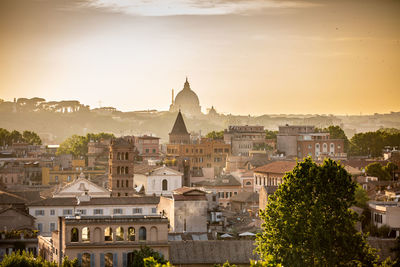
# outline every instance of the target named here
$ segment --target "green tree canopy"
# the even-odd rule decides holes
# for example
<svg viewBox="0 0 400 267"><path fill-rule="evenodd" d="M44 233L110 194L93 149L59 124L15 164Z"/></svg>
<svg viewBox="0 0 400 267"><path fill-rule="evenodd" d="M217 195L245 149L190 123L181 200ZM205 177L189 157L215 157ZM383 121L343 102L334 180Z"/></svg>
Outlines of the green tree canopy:
<svg viewBox="0 0 400 267"><path fill-rule="evenodd" d="M379 180L391 180L391 176L389 172L378 162L373 162L375 163L370 163L365 169L368 176L371 176L378 177Z"/></svg>
<svg viewBox="0 0 400 267"><path fill-rule="evenodd" d="M362 208L366 208L367 207L367 203L369 199L369 198L366 191L363 189L361 185L357 184L357 186L355 192L355 205L358 207Z"/></svg>
<svg viewBox="0 0 400 267"><path fill-rule="evenodd" d="M24 131L22 135L23 139L28 143L32 145L40 145L42 144L42 140L40 138L35 132L31 131Z"/></svg>
<svg viewBox="0 0 400 267"><path fill-rule="evenodd" d="M335 126L331 125L331 126L322 129L318 128L315 129L316 132L329 132L330 138L333 139L343 139L344 141L344 151L347 153L349 149L349 145L350 143L345 133L341 127L339 126Z"/></svg>
<svg viewBox="0 0 400 267"><path fill-rule="evenodd" d="M266 136L265 134L266 139L275 139L276 141L277 137L278 131L265 130Z"/></svg>
<svg viewBox="0 0 400 267"><path fill-rule="evenodd" d="M9 146L15 143L21 142L26 143L33 145L41 145L42 143L41 139L40 138L35 132L31 131L25 131L21 134L18 130L14 130L10 132L6 129L0 128L0 145L9 145Z"/></svg>
<svg viewBox="0 0 400 267"><path fill-rule="evenodd" d="M133 253L133 262L127 267L136 267L159 266L159 265L152 265L155 264L160 264L161 267L162 266L169 263L164 259L164 257L157 252L151 248L146 246L142 246L140 250L134 250ZM151 259L148 259L148 262L146 266L145 264L145 259L151 257Z"/></svg>
<svg viewBox="0 0 400 267"><path fill-rule="evenodd" d="M35 267L55 267L59 266L58 264L54 262L50 262L45 260L40 257L34 257L33 254L22 251L22 254L19 250L18 252L14 252L10 254L6 254L3 259L0 263L0 267L14 267L18 266ZM64 267L77 267L79 266L78 261L77 259L71 260L67 259L69 258L64 258L61 266Z"/></svg>
<svg viewBox="0 0 400 267"><path fill-rule="evenodd" d="M303 162L299 162L292 171L286 174L283 179L283 183L273 195L269 197L266 209L260 212L260 217L265 221L262 225L262 233L258 235L256 240L257 246L256 251L264 261L274 262L286 266L355 266L359 264L363 266L371 266L378 261L375 251L369 247L363 235L357 232L354 226L358 218L357 214L349 209L355 202L355 194L356 184L352 182L351 177L343 167L331 159L326 159L322 165L318 165L310 158L306 158Z"/></svg>
<svg viewBox="0 0 400 267"><path fill-rule="evenodd" d="M210 132L205 136L208 138L215 140L219 139L223 139L224 137L224 132L223 130L221 131L214 131Z"/></svg>

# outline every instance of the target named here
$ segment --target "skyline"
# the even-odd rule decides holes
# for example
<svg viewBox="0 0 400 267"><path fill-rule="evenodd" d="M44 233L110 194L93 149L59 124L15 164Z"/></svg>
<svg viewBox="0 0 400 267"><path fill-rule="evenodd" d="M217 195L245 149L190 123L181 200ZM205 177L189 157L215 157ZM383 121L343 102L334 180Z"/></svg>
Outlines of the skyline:
<svg viewBox="0 0 400 267"><path fill-rule="evenodd" d="M199 97L203 113L213 105L219 112L245 115L280 114L329 114L352 115L382 113L400 110L396 100L400 98L400 20L399 16L400 6L399 1L236 1L224 0L207 2L194 0L164 1L128 1L106 0L53 1L5 0L0 3L0 59L0 98L7 100L22 97L42 97L48 100L77 100L91 107L112 106L122 111L146 110L150 109L169 110L172 87L176 95L183 87L184 80L187 75L192 88Z"/></svg>

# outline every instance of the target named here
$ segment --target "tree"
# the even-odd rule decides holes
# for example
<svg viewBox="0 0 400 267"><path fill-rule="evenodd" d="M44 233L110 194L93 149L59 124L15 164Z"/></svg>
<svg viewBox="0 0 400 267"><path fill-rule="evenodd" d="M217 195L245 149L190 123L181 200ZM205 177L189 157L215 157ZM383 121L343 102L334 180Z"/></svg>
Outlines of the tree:
<svg viewBox="0 0 400 267"><path fill-rule="evenodd" d="M172 266L169 262L163 263L161 263L156 260L152 257L149 257L144 259L144 266L147 267L172 267Z"/></svg>
<svg viewBox="0 0 400 267"><path fill-rule="evenodd" d="M275 131L265 130L266 135L265 136L266 139L275 139L275 140L277 139L277 135L278 131Z"/></svg>
<svg viewBox="0 0 400 267"><path fill-rule="evenodd" d="M372 163L370 163L365 169L368 176L371 176L378 177L379 180L391 180L391 176L384 168L380 163L376 162Z"/></svg>
<svg viewBox="0 0 400 267"><path fill-rule="evenodd" d="M213 132L209 132L206 136L208 138L215 140L219 139L223 139L224 137L224 131L211 131Z"/></svg>
<svg viewBox="0 0 400 267"><path fill-rule="evenodd" d="M153 260L162 265L167 264L167 262L162 255L155 251L151 248L146 246L142 246L140 250L134 250L133 253L133 262L127 267L144 267L146 266L144 260L147 258L152 257ZM149 266L154 266L152 265L146 265Z"/></svg>
<svg viewBox="0 0 400 267"><path fill-rule="evenodd" d="M366 191L363 189L361 185L357 184L357 186L355 192L355 205L358 207L362 208L366 208L367 207L367 203L369 199L369 198Z"/></svg>
<svg viewBox="0 0 400 267"><path fill-rule="evenodd" d="M265 221L262 225L263 232L256 237L257 248L254 250L259 254L262 260L288 266L328 266L361 265L371 266L377 262L376 252L368 245L362 233L358 233L354 227L358 218L357 214L349 209L355 202L355 194L356 184L351 180L351 176L341 165L330 159L326 159L320 166L313 162L311 158L306 158L303 162L299 162L292 171L286 174L283 179L283 183L274 194L268 200L268 204L265 210L260 211L260 217Z"/></svg>
<svg viewBox="0 0 400 267"><path fill-rule="evenodd" d="M36 257L31 253L27 253L24 251L18 251L10 254L6 254L3 259L0 263L0 267L10 267L21 266L44 267L56 267L59 265L58 264L54 262L50 262L45 260L40 257ZM70 260L68 258L64 258L61 266L64 267L77 267L79 266L78 259Z"/></svg>
<svg viewBox="0 0 400 267"><path fill-rule="evenodd" d="M328 127L323 129L317 128L314 130L317 132L329 132L330 138L333 139L343 139L344 141L344 151L347 153L349 149L350 143L345 133L341 127L339 126L334 126L332 125Z"/></svg>
<svg viewBox="0 0 400 267"><path fill-rule="evenodd" d="M88 151L88 145L89 141L98 141L103 138L104 139L110 139L114 137L114 135L113 134L105 133L100 133L96 134L92 133L88 133L86 136L82 136L74 135L67 139L63 142L60 145L60 146L57 151L57 154L71 154L76 157L81 156L86 156L86 155Z"/></svg>
<svg viewBox="0 0 400 267"><path fill-rule="evenodd" d="M32 145L40 145L42 144L42 140L40 138L35 132L31 131L24 131L22 135L24 141Z"/></svg>

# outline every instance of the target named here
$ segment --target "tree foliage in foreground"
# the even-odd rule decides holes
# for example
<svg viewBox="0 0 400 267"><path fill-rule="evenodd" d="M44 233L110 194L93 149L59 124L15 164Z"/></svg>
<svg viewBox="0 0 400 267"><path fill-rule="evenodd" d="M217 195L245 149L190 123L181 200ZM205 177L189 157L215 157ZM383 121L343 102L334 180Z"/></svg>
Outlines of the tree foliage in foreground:
<svg viewBox="0 0 400 267"><path fill-rule="evenodd" d="M352 182L351 177L344 168L334 161L329 159L325 160L321 166L314 163L311 158L307 158L303 162L299 162L292 171L285 175L284 182L273 195L269 197L266 209L260 212L260 217L265 221L262 225L262 233L258 235L256 240L257 246L255 250L264 261L287 266L372 266L377 263L378 257L375 251L367 244L365 236L355 230L354 226L359 216L349 209L355 202L356 183Z"/></svg>
<svg viewBox="0 0 400 267"><path fill-rule="evenodd" d="M23 250L22 253L18 251L19 252L13 252L12 254L4 255L3 259L0 263L0 267L13 267L17 266L32 267L58 267L58 264L54 262L50 262L45 260L40 257L34 257L32 253L27 253ZM78 267L79 265L78 261L77 259L71 260L67 259L69 258L64 258L63 262L61 266L64 267Z"/></svg>
<svg viewBox="0 0 400 267"><path fill-rule="evenodd" d="M215 131L209 132L206 136L206 137L211 139L216 140L220 139L220 140L224 139L224 132L223 130L221 131Z"/></svg>
<svg viewBox="0 0 400 267"><path fill-rule="evenodd" d="M9 145L10 146L14 143L27 143L33 145L41 145L42 143L41 139L40 138L35 132L31 131L23 131L22 135L19 131L14 130L10 132L5 129L1 128L0 129L0 144L1 146L5 145Z"/></svg>

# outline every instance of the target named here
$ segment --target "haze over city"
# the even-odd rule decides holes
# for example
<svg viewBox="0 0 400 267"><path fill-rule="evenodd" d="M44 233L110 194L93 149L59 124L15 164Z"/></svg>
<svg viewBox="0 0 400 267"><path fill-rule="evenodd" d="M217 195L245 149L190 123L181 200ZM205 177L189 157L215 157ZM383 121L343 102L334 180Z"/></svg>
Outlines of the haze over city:
<svg viewBox="0 0 400 267"><path fill-rule="evenodd" d="M361 114L386 113L399 110L400 89L400 1L278 1L266 0L232 1L228 0L216 1L133 1L101 0L85 1L45 0L39 1L17 0L3 0L0 4L0 98L7 100L24 97L42 97L48 100L77 100L92 107L111 106L123 111L151 109L168 110L171 100L171 90L180 91L187 75L192 88L199 97L203 113L213 105L219 112L248 115L283 114Z"/></svg>

